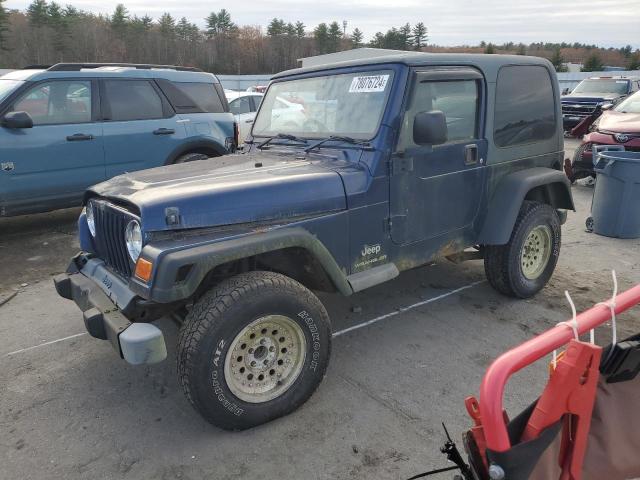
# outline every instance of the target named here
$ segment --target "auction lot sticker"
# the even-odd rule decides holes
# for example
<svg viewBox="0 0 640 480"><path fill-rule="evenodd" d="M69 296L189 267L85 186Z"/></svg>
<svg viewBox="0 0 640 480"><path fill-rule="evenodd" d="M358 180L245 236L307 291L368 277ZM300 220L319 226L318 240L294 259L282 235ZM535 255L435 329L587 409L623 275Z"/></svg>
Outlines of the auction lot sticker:
<svg viewBox="0 0 640 480"><path fill-rule="evenodd" d="M386 75L358 76L353 78L349 89L349 93L359 93L382 92L384 91L388 82L389 76L388 74Z"/></svg>

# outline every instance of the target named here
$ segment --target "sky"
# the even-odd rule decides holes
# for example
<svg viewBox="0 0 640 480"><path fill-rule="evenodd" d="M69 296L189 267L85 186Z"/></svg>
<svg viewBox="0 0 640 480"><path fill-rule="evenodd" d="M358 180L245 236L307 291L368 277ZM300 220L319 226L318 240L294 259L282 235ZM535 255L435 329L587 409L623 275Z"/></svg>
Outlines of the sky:
<svg viewBox="0 0 640 480"><path fill-rule="evenodd" d="M149 15L156 19L165 11L177 18L184 16L202 27L209 12L226 8L231 14L233 21L240 25L266 26L270 19L276 17L289 21L302 20L310 31L317 23L347 20L347 32L357 27L364 32L367 40L377 31L385 31L393 26L423 21L429 30L429 43L440 45L476 45L482 40L498 44L510 41L527 43L543 41L554 42L577 42L617 47L629 44L640 49L640 0L513 0L509 1L489 0L450 0L444 1L422 0L353 0L349 1L327 0L318 1L300 0L236 0L230 1L206 0L56 0L62 4L70 3L79 8L96 13L111 13L117 3L124 3L132 15ZM25 9L31 0L6 0L5 8Z"/></svg>

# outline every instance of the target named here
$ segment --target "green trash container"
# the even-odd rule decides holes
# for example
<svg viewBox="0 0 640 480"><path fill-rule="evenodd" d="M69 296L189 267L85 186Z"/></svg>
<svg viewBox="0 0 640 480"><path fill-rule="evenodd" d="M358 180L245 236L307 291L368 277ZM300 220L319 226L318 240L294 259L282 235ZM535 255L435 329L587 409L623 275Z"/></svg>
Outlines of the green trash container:
<svg viewBox="0 0 640 480"><path fill-rule="evenodd" d="M604 151L599 153L594 167L597 177L592 206L593 231L603 236L622 238L640 238L640 152L620 151Z"/></svg>

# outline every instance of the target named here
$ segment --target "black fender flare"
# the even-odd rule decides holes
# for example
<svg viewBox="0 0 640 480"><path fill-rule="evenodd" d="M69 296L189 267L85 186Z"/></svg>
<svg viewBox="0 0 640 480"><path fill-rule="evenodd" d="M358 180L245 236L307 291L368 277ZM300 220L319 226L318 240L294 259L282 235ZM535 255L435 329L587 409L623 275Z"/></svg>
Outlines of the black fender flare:
<svg viewBox="0 0 640 480"><path fill-rule="evenodd" d="M150 286L133 277L129 287L144 298L160 303L168 303L187 299L193 295L207 275L216 267L226 263L260 254L297 246L308 251L321 265L339 292L349 296L353 291L346 274L339 266L333 256L320 240L305 229L300 227L288 228L284 227L261 233L252 232L229 239L213 239L209 242L200 242L195 246L186 245L182 248L173 248L169 251L155 248L152 244L145 246L142 256L153 263L153 279ZM181 266L190 271L183 281L176 281Z"/></svg>
<svg viewBox="0 0 640 480"><path fill-rule="evenodd" d="M177 158L187 153L200 150L205 150L214 151L219 156L221 156L229 153L225 147L215 140L203 139L190 141L180 145L172 151L165 161L165 165L173 164Z"/></svg>
<svg viewBox="0 0 640 480"><path fill-rule="evenodd" d="M503 245L509 241L517 216L524 200L536 200L550 205L557 209L571 210L575 211L571 190L570 181L562 171L544 167L537 167L517 171L506 175L500 179L488 204L487 214L481 226L479 238L477 243L481 245Z"/></svg>

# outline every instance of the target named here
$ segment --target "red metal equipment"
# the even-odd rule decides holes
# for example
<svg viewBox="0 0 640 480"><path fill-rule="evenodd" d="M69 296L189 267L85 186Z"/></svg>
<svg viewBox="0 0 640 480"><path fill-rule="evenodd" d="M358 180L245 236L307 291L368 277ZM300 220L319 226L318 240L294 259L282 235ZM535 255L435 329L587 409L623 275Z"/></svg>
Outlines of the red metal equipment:
<svg viewBox="0 0 640 480"><path fill-rule="evenodd" d="M538 402L523 433L523 441L535 439L543 430L561 419L565 419L561 455L562 479L580 479L599 371L602 348L575 339L571 321L559 325L501 355L487 370L480 388L480 401L470 398L465 403L475 425L471 430L486 466L486 450L505 452L512 448L507 429L507 423L503 408L504 387L512 375L554 351L568 345L566 352L559 358L556 369L552 373L548 384ZM575 326L579 335L588 332L610 320L612 316L612 308L604 302L576 316ZM616 315L640 303L640 284L613 298Z"/></svg>

